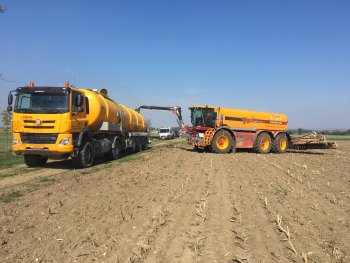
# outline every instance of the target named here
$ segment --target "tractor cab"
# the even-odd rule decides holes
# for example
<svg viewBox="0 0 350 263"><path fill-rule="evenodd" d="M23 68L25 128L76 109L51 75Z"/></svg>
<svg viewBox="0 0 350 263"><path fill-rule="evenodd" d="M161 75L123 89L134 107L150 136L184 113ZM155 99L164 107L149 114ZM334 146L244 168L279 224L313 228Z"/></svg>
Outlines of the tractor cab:
<svg viewBox="0 0 350 263"><path fill-rule="evenodd" d="M210 107L206 106L202 107L203 106L196 106L188 108L191 110L191 121L193 128L198 127L215 128L217 117L217 112L216 112L214 107Z"/></svg>

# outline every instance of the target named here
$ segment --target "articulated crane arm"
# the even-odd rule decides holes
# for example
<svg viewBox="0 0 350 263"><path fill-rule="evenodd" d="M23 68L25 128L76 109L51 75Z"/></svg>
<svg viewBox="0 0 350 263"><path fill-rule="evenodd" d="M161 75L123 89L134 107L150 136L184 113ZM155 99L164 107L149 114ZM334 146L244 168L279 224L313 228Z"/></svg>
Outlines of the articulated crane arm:
<svg viewBox="0 0 350 263"><path fill-rule="evenodd" d="M182 107L176 106L171 107L159 106L155 106L143 105L139 105L135 110L136 112L140 112L141 109L158 110L167 110L172 112L176 115L177 119L176 119L179 126L181 130L184 130L184 122L182 117L181 108Z"/></svg>

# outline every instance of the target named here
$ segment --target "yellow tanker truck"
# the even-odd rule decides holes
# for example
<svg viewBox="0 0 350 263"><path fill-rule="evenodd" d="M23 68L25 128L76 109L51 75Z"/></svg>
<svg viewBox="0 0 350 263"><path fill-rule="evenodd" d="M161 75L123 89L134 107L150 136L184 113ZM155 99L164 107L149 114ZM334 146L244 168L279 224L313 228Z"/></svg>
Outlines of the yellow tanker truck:
<svg viewBox="0 0 350 263"><path fill-rule="evenodd" d="M66 83L64 87L38 87L33 84L11 91L8 97L8 111L12 111L13 96L12 92L15 92L15 100L12 124L13 138L12 151L18 154L23 154L25 163L31 167L44 166L49 158L60 159L71 157L75 167L84 168L89 167L93 164L95 157L103 156L111 160L119 158L123 152L135 152L145 150L148 145L147 125L143 116L139 113L109 98L107 90L103 88L101 91L77 88Z"/></svg>
<svg viewBox="0 0 350 263"><path fill-rule="evenodd" d="M242 110L209 106L193 106L189 108L191 111L191 117L192 129L187 129L188 139L188 143L194 146L195 149L206 149L218 153L227 153L233 151L237 148L253 149L257 153L265 154L270 152L281 153L286 152L288 148L299 149L314 149L335 148L338 146L333 142L327 142L324 136L313 134L301 137L293 137L286 132L288 120L286 115L278 113L259 112L247 110Z"/></svg>

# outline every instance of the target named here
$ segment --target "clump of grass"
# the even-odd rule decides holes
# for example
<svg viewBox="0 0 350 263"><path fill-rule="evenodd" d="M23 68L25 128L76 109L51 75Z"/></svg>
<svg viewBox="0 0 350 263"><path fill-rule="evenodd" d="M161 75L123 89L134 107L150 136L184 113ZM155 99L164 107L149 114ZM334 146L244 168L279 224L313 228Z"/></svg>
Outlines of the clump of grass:
<svg viewBox="0 0 350 263"><path fill-rule="evenodd" d="M286 197L288 193L288 190L279 185L278 186L276 189L277 192L280 193L284 194Z"/></svg>
<svg viewBox="0 0 350 263"><path fill-rule="evenodd" d="M139 155L128 155L130 156L126 156L118 160L118 162L122 163L125 162L135 161L141 159L141 156Z"/></svg>
<svg viewBox="0 0 350 263"><path fill-rule="evenodd" d="M0 197L0 201L5 203L9 203L14 201L18 198L22 196L21 192L17 191L15 191L4 195Z"/></svg>
<svg viewBox="0 0 350 263"><path fill-rule="evenodd" d="M23 157L21 156L17 156L8 151L0 151L0 169L4 169L12 166L18 164L23 163Z"/></svg>

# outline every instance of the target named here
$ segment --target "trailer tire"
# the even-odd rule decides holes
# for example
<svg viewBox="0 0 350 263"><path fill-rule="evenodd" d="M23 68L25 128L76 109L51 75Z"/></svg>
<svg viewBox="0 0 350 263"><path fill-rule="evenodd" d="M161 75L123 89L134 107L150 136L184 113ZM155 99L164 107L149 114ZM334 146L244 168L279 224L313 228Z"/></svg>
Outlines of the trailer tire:
<svg viewBox="0 0 350 263"><path fill-rule="evenodd" d="M262 154L266 154L270 152L272 144L270 135L267 132L263 132L259 134L255 140L254 145L254 152Z"/></svg>
<svg viewBox="0 0 350 263"><path fill-rule="evenodd" d="M81 149L80 154L78 157L74 157L72 160L73 166L77 168L88 168L92 166L94 161L94 151L92 143L89 141L85 141L82 146Z"/></svg>
<svg viewBox="0 0 350 263"><path fill-rule="evenodd" d="M40 155L28 154L24 154L24 160L25 164L29 167L37 167L44 166L49 158L41 156Z"/></svg>
<svg viewBox="0 0 350 263"><path fill-rule="evenodd" d="M285 133L279 133L275 138L272 143L272 151L275 153L285 153L287 151L288 145L288 141L287 137Z"/></svg>
<svg viewBox="0 0 350 263"><path fill-rule="evenodd" d="M233 150L234 147L232 146L234 145L232 136L228 131L224 130L219 130L214 136L211 143L211 147L213 152L218 153L228 153Z"/></svg>

